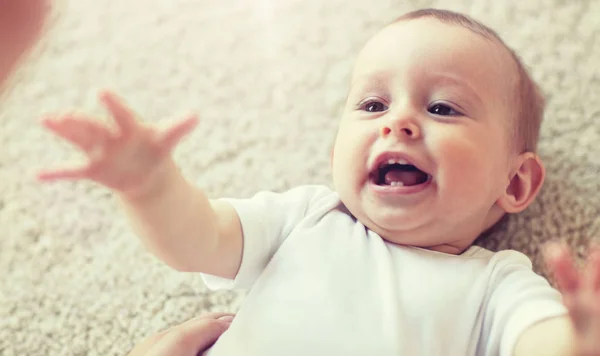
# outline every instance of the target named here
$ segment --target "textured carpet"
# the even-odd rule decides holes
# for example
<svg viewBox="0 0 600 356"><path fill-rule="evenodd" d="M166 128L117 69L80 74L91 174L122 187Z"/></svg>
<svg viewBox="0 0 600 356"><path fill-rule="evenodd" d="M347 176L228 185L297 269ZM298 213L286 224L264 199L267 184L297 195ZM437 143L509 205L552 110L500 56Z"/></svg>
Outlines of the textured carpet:
<svg viewBox="0 0 600 356"><path fill-rule="evenodd" d="M95 98L98 88L114 88L148 121L165 122L191 111L200 113L203 123L178 149L175 156L186 174L207 190L210 196L247 196L262 189L281 190L304 183L329 184L329 151L346 93L352 63L361 46L379 27L407 10L432 6L464 11L494 27L522 56L549 97L549 104L539 149L548 168L548 180L538 201L522 215L509 218L481 243L493 249L513 248L529 253L542 273L538 252L542 240L565 238L583 254L588 236L600 236L600 65L600 0L491 1L487 0L444 1L272 0L70 0L58 4L49 31L37 51L13 78L14 88L2 99L0 118L0 355L124 355L141 337L207 311L236 310L244 293L208 293L197 275L173 272L146 253L120 214L108 191L89 183L40 185L32 178L38 169L82 158L42 130L36 120L45 113L76 109L103 114Z"/></svg>

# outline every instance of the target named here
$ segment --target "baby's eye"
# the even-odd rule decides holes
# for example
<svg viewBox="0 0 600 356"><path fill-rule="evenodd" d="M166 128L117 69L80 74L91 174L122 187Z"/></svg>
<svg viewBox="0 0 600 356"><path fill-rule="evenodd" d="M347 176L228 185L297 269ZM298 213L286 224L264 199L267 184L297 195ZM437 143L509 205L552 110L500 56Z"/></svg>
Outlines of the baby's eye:
<svg viewBox="0 0 600 356"><path fill-rule="evenodd" d="M389 108L386 105L381 102L372 100L365 103L360 106L360 109L369 112L380 112L385 111Z"/></svg>
<svg viewBox="0 0 600 356"><path fill-rule="evenodd" d="M463 114L455 110L449 106L444 104L434 104L428 108L428 111L432 114L442 116L459 116Z"/></svg>

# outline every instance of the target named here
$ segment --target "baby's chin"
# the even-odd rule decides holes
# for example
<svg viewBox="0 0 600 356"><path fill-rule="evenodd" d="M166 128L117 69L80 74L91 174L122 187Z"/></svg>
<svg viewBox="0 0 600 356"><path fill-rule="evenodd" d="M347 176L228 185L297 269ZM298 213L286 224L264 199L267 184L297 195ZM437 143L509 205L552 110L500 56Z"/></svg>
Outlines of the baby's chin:
<svg viewBox="0 0 600 356"><path fill-rule="evenodd" d="M439 221L436 223L435 215L431 214L418 213L412 212L404 214L398 214L398 211L393 210L387 214L381 212L383 209L378 209L378 214L368 214L361 208L354 207L354 209L346 205L346 207L354 217L370 230L377 234L384 240L390 243L401 246L407 246L440 252L443 253L457 255L461 253L471 245L472 241L468 239L453 241L448 241L448 228L440 225Z"/></svg>
<svg viewBox="0 0 600 356"><path fill-rule="evenodd" d="M353 213L361 223L387 241L403 245L413 245L418 243L418 236L427 233L432 223L432 219L422 214L413 214L412 212L400 213L396 211L391 211L386 214L385 208L381 208L376 214L369 214L363 210Z"/></svg>
<svg viewBox="0 0 600 356"><path fill-rule="evenodd" d="M416 241L415 237L423 234L428 235L432 227L436 226L435 202L428 196L415 202L405 202L401 205L386 204L375 199L370 195L366 189L360 190L356 192L349 189L340 189L338 193L342 202L351 214L360 222L372 231L378 234L383 238L391 242L403 244L407 243L408 239Z"/></svg>
<svg viewBox="0 0 600 356"><path fill-rule="evenodd" d="M383 227L379 225L373 223L365 224L370 230L376 233L384 240L391 243L399 245L419 247L424 247L425 244L419 239L420 233L418 228L401 229L401 228L395 226L393 227Z"/></svg>
<svg viewBox="0 0 600 356"><path fill-rule="evenodd" d="M443 240L444 234L438 231L425 229L421 231L387 231L389 230L376 231L377 227L372 228L368 228L377 233L382 239L389 243L400 246L406 246L440 252L440 253L456 255L460 254L471 245L469 244L456 244Z"/></svg>

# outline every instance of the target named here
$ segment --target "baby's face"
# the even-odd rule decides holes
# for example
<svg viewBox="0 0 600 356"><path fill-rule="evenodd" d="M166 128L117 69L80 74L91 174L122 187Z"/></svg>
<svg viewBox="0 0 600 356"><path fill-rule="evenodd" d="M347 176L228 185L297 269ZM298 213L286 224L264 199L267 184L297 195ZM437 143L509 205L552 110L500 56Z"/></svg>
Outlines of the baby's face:
<svg viewBox="0 0 600 356"><path fill-rule="evenodd" d="M481 232L498 218L496 202L508 188L512 155L508 142L511 111L509 97L516 76L508 52L496 44L459 26L448 25L433 19L426 18L392 24L374 36L359 55L348 99L334 148L332 165L335 188L350 212L369 228L390 242L429 248L455 254L468 247Z"/></svg>

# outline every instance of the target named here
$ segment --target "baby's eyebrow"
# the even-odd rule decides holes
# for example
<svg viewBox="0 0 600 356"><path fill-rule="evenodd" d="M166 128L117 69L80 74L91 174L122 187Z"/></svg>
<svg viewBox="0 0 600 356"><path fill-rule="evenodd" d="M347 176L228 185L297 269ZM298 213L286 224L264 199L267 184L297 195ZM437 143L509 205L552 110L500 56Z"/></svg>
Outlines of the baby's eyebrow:
<svg viewBox="0 0 600 356"><path fill-rule="evenodd" d="M440 84L448 84L462 88L466 89L468 91L469 97L472 97L480 103L484 102L483 101L477 90L466 80L458 76L447 73L430 73L431 78L432 82Z"/></svg>
<svg viewBox="0 0 600 356"><path fill-rule="evenodd" d="M350 86L353 90L358 87L362 88L364 90L382 91L389 87L390 76L385 72L376 72L370 73L362 74L353 78Z"/></svg>
<svg viewBox="0 0 600 356"><path fill-rule="evenodd" d="M421 73L418 79L412 78L421 84L428 86L447 86L460 88L460 91L465 93L464 99L475 104L482 104L483 100L477 89L467 80L455 74L448 72L434 72ZM350 89L350 95L354 96L363 95L367 92L382 93L387 93L392 85L393 76L388 71L380 70L357 75L352 78Z"/></svg>

